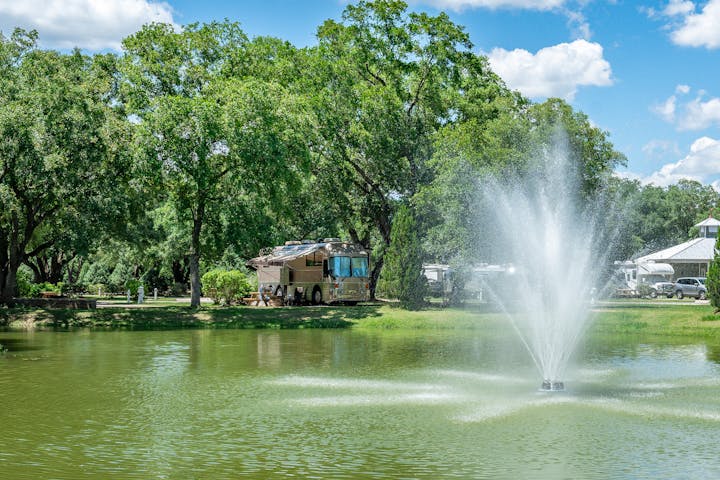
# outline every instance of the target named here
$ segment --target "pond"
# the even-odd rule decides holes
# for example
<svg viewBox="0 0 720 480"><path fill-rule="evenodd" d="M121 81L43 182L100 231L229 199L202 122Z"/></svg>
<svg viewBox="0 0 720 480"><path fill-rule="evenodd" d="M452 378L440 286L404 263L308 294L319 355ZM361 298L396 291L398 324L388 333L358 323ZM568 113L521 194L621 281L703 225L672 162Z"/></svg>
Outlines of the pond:
<svg viewBox="0 0 720 480"><path fill-rule="evenodd" d="M476 331L247 330L83 331L0 332L0 342L9 350L0 356L0 462L3 478L103 479L272 478L449 478L720 479L720 346L686 341L604 338L585 343L562 393L538 392L540 380L527 354L510 334Z"/></svg>

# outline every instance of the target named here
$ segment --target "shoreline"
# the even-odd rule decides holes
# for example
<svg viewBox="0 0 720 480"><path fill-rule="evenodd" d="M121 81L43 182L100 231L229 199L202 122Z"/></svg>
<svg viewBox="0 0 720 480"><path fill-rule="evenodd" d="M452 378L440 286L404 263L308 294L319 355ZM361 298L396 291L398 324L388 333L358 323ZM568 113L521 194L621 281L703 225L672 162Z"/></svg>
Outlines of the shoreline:
<svg viewBox="0 0 720 480"><path fill-rule="evenodd" d="M397 330L432 330L500 328L508 321L504 315L478 306L469 306L465 308L444 308L432 306L420 311L408 311L383 303L354 306L251 307L245 306L208 306L197 309L167 304L146 307L131 305L105 305L101 308L89 310L49 309L20 307L0 310L0 328L7 330L88 328L95 329L160 329L215 328L263 329L343 328ZM595 305L591 311L594 318L589 327L589 334L616 334L711 337L720 338L720 315L715 315L713 306L693 303L608 302Z"/></svg>

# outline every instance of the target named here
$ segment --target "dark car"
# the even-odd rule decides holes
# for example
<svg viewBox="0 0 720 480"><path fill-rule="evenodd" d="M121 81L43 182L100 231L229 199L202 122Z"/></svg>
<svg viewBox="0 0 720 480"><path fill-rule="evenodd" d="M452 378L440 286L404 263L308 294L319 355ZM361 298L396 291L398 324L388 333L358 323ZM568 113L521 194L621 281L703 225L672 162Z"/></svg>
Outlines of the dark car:
<svg viewBox="0 0 720 480"><path fill-rule="evenodd" d="M678 299L681 299L685 296L690 296L702 300L706 299L707 291L705 284L706 277L684 277L678 279L675 284L675 293Z"/></svg>

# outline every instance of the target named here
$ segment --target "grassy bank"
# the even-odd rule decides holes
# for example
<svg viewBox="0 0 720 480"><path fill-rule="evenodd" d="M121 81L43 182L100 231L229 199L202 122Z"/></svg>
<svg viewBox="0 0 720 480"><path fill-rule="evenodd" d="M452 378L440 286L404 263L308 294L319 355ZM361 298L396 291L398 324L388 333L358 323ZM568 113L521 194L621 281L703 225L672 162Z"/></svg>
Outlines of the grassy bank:
<svg viewBox="0 0 720 480"><path fill-rule="evenodd" d="M26 308L0 309L0 324L13 328L43 327L62 328L114 328L137 329L210 328L340 328L348 327L359 318L367 318L376 315L376 307L360 307L354 308L324 307L270 308L236 307L204 307L200 309L192 309L186 306L169 305L143 308L114 307L91 310L46 309Z"/></svg>
<svg viewBox="0 0 720 480"><path fill-rule="evenodd" d="M648 303L647 305L615 305L602 307L598 309L596 318L591 330L591 332L617 334L644 334L662 336L677 336L720 337L720 315L714 315L714 308L709 305L661 305Z"/></svg>
<svg viewBox="0 0 720 480"><path fill-rule="evenodd" d="M337 328L352 327L358 329L470 329L501 328L508 320L501 314L476 308L432 308L420 311L407 311L387 305L371 305L352 307L297 307L275 308L237 307L204 307L197 311L185 306L164 305L145 308L113 307L87 311L76 310L0 309L0 324L16 328L26 328L31 326L148 329L173 328ZM720 315L713 315L713 307L688 304L617 304L600 306L595 310L596 316L590 333L640 335L720 337Z"/></svg>

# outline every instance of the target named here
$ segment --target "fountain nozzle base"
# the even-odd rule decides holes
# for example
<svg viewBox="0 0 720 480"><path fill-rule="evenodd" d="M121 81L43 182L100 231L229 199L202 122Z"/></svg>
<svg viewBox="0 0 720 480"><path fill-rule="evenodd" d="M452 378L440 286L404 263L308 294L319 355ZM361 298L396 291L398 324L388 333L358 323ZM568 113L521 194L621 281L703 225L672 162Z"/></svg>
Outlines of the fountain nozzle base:
<svg viewBox="0 0 720 480"><path fill-rule="evenodd" d="M543 391L556 392L565 390L564 382L560 381L551 381L546 379L542 381L541 390Z"/></svg>

